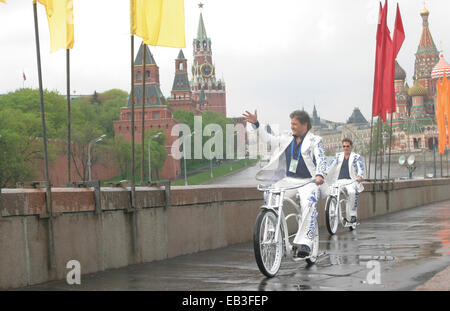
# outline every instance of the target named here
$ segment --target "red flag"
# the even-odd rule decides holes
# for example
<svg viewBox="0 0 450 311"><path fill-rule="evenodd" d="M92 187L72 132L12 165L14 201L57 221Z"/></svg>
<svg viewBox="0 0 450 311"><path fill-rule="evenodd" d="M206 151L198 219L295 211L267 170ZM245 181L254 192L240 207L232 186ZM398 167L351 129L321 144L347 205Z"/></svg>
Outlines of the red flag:
<svg viewBox="0 0 450 311"><path fill-rule="evenodd" d="M386 0L384 6L381 10L379 23L377 31L377 40L376 63L374 82L373 111L372 116L378 116L385 122L387 113L395 111L395 91L394 86L395 60L404 40L405 36L398 4L397 7L394 35L394 40L391 39L390 32L387 23L387 12L388 0Z"/></svg>
<svg viewBox="0 0 450 311"><path fill-rule="evenodd" d="M388 94L390 94L390 100L386 102L385 106L388 113L396 111L395 94L394 84L395 66L395 60L405 39L405 34L403 26L400 12L398 2L397 4L397 8L395 22L395 26L392 45L392 51L391 68L391 72L389 77L389 83Z"/></svg>
<svg viewBox="0 0 450 311"><path fill-rule="evenodd" d="M393 44L392 40L390 36L390 32L386 22L387 10L387 4L388 0L386 0L385 4L385 8L384 23L381 30L383 38L382 54L381 59L381 68L382 74L380 84L381 86L379 102L380 117L384 123L386 118L387 107L390 107L390 101L393 90L393 81L394 67L391 66L391 64L395 64L395 58L393 58Z"/></svg>
<svg viewBox="0 0 450 311"><path fill-rule="evenodd" d="M376 55L375 66L374 83L374 87L372 109L372 115L376 116L380 115L382 106L381 104L382 96L382 88L383 75L385 59L386 51L385 53L386 39L386 35L385 35L387 27L386 18L387 20L387 0L383 8L380 1L379 19L378 23L376 41Z"/></svg>
<svg viewBox="0 0 450 311"><path fill-rule="evenodd" d="M382 10L382 6L380 1L380 3L379 16L377 30L376 39L376 53L374 79L373 94L372 111L372 115L374 116L378 115L379 109L378 105L379 89L379 82L380 62L381 50L380 52L381 46L381 28Z"/></svg>
<svg viewBox="0 0 450 311"><path fill-rule="evenodd" d="M25 82L26 78L25 73L23 71L23 79Z"/></svg>
<svg viewBox="0 0 450 311"><path fill-rule="evenodd" d="M395 23L395 28L393 37L394 55L397 56L399 52L405 38L405 34L404 30L401 16L398 3L397 2L397 7Z"/></svg>

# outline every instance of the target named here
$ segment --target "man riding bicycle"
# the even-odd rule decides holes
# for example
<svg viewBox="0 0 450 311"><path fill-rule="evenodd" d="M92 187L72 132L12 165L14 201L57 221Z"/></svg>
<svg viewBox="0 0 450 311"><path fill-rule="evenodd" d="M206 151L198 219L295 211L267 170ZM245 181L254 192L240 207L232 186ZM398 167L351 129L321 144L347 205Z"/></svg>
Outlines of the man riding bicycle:
<svg viewBox="0 0 450 311"><path fill-rule="evenodd" d="M245 120L252 124L253 129L257 129L260 138L262 142L269 143L276 148L268 164L258 171L256 175L257 180L266 180L276 181L273 187L285 187L303 184L314 176L317 182L308 184L293 191L286 192L286 196L294 200L298 192L300 201L302 220L293 243L297 250L295 255L302 258L310 255L313 239L316 233L317 211L317 203L320 196L319 185L323 184L326 168L326 160L323 147L322 138L313 134L309 131L311 127L311 121L309 116L305 111L296 110L290 114L291 122L291 133L287 135L276 136L267 132L266 127L259 124L256 109L254 114L247 111L243 115Z"/></svg>
<svg viewBox="0 0 450 311"><path fill-rule="evenodd" d="M327 172L327 182L331 185L336 182L344 184L351 180L357 179L355 180L358 182L343 186L348 195L346 206L346 214L349 219L346 219L347 222L354 223L357 221L358 195L365 189L361 183L363 181L365 174L364 165L360 155L352 152L353 146L353 142L348 138L344 138L342 141L342 145L344 152L337 153L333 159L328 163Z"/></svg>

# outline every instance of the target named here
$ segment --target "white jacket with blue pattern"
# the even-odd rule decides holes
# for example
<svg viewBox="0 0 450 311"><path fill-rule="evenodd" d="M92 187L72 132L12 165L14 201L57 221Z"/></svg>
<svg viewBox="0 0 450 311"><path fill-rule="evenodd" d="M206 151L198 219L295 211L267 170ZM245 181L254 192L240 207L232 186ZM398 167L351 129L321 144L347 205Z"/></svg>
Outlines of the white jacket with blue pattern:
<svg viewBox="0 0 450 311"><path fill-rule="evenodd" d="M344 152L339 152L341 153L337 153L331 161L329 161L327 168L327 183L331 184L335 182L339 176L342 165L344 158ZM348 162L349 166L349 174L351 179L355 179L359 176L364 179L365 177L365 171L363 162L360 155L353 152L351 152ZM357 188L358 192L361 192L365 189L361 183L357 183Z"/></svg>
<svg viewBox="0 0 450 311"><path fill-rule="evenodd" d="M270 143L275 149L267 165L257 172L256 177L257 180L266 181L276 181L280 180L286 176L286 162L285 151L292 141L293 137L291 133L276 136L267 132L264 125L260 124L258 128L258 132L261 142ZM302 143L301 150L301 154L308 170L311 176L314 177L318 175L325 177L326 169L327 168L323 145L321 136L317 136L308 131ZM316 166L314 163L314 158L316 162ZM254 129L255 125L251 125Z"/></svg>

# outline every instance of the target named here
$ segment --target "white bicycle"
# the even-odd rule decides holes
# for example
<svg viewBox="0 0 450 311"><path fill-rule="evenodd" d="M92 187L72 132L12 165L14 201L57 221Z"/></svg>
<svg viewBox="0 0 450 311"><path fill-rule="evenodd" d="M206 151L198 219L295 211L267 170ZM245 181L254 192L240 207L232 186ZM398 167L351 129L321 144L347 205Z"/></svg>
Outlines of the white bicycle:
<svg viewBox="0 0 450 311"><path fill-rule="evenodd" d="M294 238L296 234L289 235L287 220L292 217L296 220L298 227L301 223L301 215L294 213L285 216L283 209L284 202L288 201L299 211L301 210L299 202L295 202L291 199L285 196L285 191L296 189L316 181L313 179L303 184L291 187L278 188L266 187L258 185L257 190L265 192L265 203L261 207L261 211L257 217L254 229L254 250L256 261L260 271L267 277L272 277L276 275L280 267L281 263L283 257L288 257L294 261L306 260L309 266L317 261L319 249L319 239L317 219L315 224L317 229L313 241L310 256L302 258L295 256L296 249L291 242Z"/></svg>
<svg viewBox="0 0 450 311"><path fill-rule="evenodd" d="M344 187L351 184L356 182L356 180L352 180L347 183L341 183L335 182L331 187L330 185L329 193L326 200L325 210L326 226L328 231L332 236L336 233L339 223L345 228L349 228L350 231L354 230L360 224L356 222L352 223L348 220L346 208L346 204L348 199L348 194Z"/></svg>

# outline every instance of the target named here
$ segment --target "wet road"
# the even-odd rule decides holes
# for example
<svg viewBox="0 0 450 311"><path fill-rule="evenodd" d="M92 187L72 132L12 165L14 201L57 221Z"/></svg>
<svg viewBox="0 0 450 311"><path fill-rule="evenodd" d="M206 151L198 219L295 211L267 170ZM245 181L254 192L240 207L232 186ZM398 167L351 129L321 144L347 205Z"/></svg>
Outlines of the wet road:
<svg viewBox="0 0 450 311"><path fill-rule="evenodd" d="M310 290L410 290L424 283L434 275L450 265L450 201L446 201L378 217L363 221L356 231L341 230L331 238L323 227L320 233L320 247L323 254L315 265L308 268L305 262L293 262L288 259L284 260L278 275L270 279L265 278L259 271L254 259L252 243L239 244L228 247L174 258L162 261L138 265L82 276L80 285L67 285L65 281L57 281L25 288L25 290L171 290L190 291L205 290L209 291L236 290L280 290L287 291Z"/></svg>
<svg viewBox="0 0 450 311"><path fill-rule="evenodd" d="M257 186L258 182L255 178L256 174L260 168L259 162L254 165L248 168L243 169L235 173L215 179L206 184L227 184L248 185L253 185Z"/></svg>

